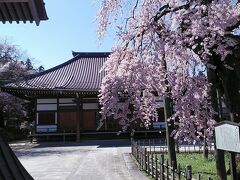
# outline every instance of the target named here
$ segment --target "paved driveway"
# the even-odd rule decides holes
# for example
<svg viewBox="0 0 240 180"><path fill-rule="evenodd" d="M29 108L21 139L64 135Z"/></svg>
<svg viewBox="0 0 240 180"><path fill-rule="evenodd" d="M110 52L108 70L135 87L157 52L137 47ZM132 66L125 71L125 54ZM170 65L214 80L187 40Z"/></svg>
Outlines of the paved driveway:
<svg viewBox="0 0 240 180"><path fill-rule="evenodd" d="M112 180L123 180L138 179L136 180L146 179L143 174L139 170L129 155L130 151L130 142L127 140L95 140L93 141L83 141L79 143L43 143L34 145L26 143L19 144L12 144L11 146L22 163L29 173L37 180Z"/></svg>

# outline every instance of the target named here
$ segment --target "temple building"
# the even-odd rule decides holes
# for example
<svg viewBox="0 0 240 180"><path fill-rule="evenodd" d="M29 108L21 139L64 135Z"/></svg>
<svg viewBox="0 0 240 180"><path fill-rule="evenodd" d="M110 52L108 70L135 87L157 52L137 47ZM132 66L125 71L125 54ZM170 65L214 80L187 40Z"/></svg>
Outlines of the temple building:
<svg viewBox="0 0 240 180"><path fill-rule="evenodd" d="M85 53L73 52L73 58L66 62L43 72L26 77L25 79L17 82L7 84L0 89L15 96L34 101L36 106L35 129L35 134L54 133L75 133L79 139L81 133L96 132L97 126L98 128L100 118L98 97L101 81L105 74L104 71L100 71L104 63L107 59L110 53L109 52L99 53ZM105 120L104 124L98 132L116 132L122 129L121 128L116 120L110 118ZM159 122L153 124L153 129L158 129L164 126L164 116L163 103L161 99L158 100L161 106L159 110ZM142 129L136 125L135 129Z"/></svg>

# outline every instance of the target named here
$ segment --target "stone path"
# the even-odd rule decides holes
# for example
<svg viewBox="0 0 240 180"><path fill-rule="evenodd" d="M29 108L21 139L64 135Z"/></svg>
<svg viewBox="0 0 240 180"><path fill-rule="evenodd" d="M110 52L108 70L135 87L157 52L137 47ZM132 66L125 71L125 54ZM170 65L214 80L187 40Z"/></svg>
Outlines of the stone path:
<svg viewBox="0 0 240 180"><path fill-rule="evenodd" d="M132 179L141 180L147 179L138 169L130 156L130 142L127 140L95 140L93 141L83 141L79 143L43 143L34 145L29 143L11 144L12 149L14 150L19 159L30 174L37 180L108 180L134 180Z"/></svg>

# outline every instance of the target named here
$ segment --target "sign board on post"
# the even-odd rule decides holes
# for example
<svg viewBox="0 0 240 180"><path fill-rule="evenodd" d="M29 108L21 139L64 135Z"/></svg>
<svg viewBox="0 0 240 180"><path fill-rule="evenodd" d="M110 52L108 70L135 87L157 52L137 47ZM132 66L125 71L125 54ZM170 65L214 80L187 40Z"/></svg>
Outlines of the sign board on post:
<svg viewBox="0 0 240 180"><path fill-rule="evenodd" d="M240 126L239 124L227 121L224 121L220 123L219 122L216 126L215 124L215 134L216 148L219 149L227 151L236 152L240 153Z"/></svg>

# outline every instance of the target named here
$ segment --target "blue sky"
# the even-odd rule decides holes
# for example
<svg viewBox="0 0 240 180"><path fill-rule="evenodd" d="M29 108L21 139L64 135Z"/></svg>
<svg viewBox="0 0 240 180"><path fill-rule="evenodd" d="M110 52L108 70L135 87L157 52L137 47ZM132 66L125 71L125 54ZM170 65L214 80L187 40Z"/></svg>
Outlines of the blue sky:
<svg viewBox="0 0 240 180"><path fill-rule="evenodd" d="M26 51L29 56L35 59L33 63L37 66L42 65L47 69L64 62L72 58L71 51L93 52L94 51L110 51L114 41L114 35L113 30L110 30L102 43L98 39L96 29L97 31L97 22L94 22L99 6L96 2L98 0L44 0L49 20L41 22L39 26L36 26L35 23L31 23L27 22L26 24L21 23L19 24L15 23L9 24L10 23L0 24L0 38L6 38L13 44L18 45L21 50Z"/></svg>

